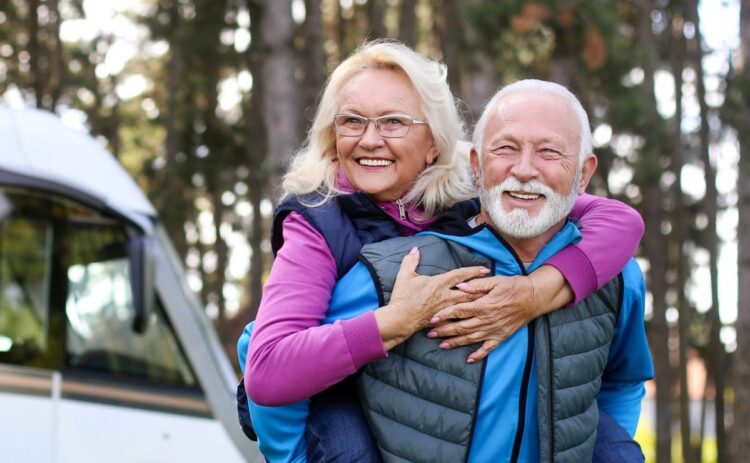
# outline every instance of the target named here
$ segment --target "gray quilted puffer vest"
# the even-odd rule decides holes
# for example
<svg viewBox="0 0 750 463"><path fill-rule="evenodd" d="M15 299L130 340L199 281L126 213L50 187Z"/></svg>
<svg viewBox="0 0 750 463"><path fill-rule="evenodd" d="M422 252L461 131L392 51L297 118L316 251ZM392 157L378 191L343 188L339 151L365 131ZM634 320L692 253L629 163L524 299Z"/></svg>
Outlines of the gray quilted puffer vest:
<svg viewBox="0 0 750 463"><path fill-rule="evenodd" d="M446 350L438 348L440 340L427 338L425 329L390 351L388 358L367 364L358 382L362 405L385 462L463 462L468 458L478 404L485 361L467 365L466 358L478 345ZM536 320L528 329L534 329L538 382L538 409L541 462L574 462L591 461L598 422L598 408L596 402L615 327L620 300L621 280L617 278L596 293L575 306L558 310ZM460 244L433 236L419 236L407 238L398 238L364 247L361 254L373 275L382 305L388 302L402 258L414 245L420 248L419 274L434 275L465 266L483 265L494 270L494 264L487 258L478 257Z"/></svg>

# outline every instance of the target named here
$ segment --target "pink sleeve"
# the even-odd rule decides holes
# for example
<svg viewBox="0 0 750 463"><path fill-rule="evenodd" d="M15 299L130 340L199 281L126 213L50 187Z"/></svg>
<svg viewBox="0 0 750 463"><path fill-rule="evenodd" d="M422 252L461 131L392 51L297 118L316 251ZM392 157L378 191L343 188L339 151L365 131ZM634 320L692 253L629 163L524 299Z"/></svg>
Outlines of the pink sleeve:
<svg viewBox="0 0 750 463"><path fill-rule="evenodd" d="M638 212L620 201L587 194L579 196L570 215L578 220L583 238L580 242L564 249L550 259L546 263L557 268L564 276L574 293L574 304L591 294L615 277L635 253L644 232L644 223Z"/></svg>
<svg viewBox="0 0 750 463"><path fill-rule="evenodd" d="M386 356L374 314L369 312L349 320L322 325L336 281L337 269L330 250L323 236L299 214L291 213L283 222L284 244L278 252L263 290L263 294L250 342L245 372L245 382L249 397L258 404L269 406L282 405L305 399L329 387L355 372L366 363Z"/></svg>

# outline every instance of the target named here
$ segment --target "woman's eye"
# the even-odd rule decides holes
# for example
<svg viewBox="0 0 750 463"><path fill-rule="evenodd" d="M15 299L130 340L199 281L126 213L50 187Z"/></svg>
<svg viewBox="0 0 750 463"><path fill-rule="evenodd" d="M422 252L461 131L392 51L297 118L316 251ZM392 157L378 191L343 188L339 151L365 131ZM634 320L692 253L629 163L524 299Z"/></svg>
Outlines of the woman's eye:
<svg viewBox="0 0 750 463"><path fill-rule="evenodd" d="M387 118L382 122L385 124L389 126L400 126L405 125L405 122L403 118L391 117L392 118Z"/></svg>

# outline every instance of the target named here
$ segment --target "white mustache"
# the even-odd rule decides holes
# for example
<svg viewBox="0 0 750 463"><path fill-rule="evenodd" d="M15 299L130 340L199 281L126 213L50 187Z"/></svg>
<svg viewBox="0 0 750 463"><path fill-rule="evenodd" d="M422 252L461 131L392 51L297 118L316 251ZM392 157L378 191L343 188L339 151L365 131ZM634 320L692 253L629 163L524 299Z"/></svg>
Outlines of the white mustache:
<svg viewBox="0 0 750 463"><path fill-rule="evenodd" d="M548 185L536 180L532 180L528 182L521 182L512 175L504 180L501 184L497 186L502 192L509 191L536 194L540 194L548 197L555 193L553 191Z"/></svg>

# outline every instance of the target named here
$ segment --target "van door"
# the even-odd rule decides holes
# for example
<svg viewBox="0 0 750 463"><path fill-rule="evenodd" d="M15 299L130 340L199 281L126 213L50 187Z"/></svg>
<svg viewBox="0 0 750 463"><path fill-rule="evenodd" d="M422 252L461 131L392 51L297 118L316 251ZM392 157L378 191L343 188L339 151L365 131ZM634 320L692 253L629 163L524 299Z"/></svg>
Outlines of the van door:
<svg viewBox="0 0 750 463"><path fill-rule="evenodd" d="M51 335L49 302L52 289L52 225L47 221L12 216L14 205L13 199L0 194L0 408L2 416L0 420L0 462L27 461L53 461L56 423L56 406L52 398L54 389L59 390L60 375L48 367L54 363L51 358L55 341Z"/></svg>
<svg viewBox="0 0 750 463"><path fill-rule="evenodd" d="M0 408L5 419L0 421L0 442L14 435L10 454L4 444L2 454L14 461L95 462L243 461L238 452L212 414L195 373L158 298L142 330L136 333L126 245L137 229L117 218L107 215L68 198L23 188L0 187L0 369ZM4 402L18 404L6 409Z"/></svg>

